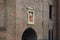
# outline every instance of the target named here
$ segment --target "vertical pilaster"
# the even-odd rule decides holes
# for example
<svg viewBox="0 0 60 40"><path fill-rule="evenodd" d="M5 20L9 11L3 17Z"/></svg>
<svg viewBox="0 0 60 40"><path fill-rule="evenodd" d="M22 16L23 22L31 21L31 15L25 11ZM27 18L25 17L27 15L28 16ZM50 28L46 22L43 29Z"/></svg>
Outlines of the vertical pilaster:
<svg viewBox="0 0 60 40"><path fill-rule="evenodd" d="M6 0L7 13L7 33L6 31L7 35L7 40L16 40L16 20L15 22L16 18L16 0Z"/></svg>

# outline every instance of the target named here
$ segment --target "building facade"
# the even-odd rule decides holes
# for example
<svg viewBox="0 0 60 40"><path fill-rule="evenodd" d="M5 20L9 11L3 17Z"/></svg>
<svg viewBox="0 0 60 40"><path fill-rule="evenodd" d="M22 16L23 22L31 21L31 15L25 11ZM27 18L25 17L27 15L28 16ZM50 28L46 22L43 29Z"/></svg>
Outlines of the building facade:
<svg viewBox="0 0 60 40"><path fill-rule="evenodd" d="M56 23L57 25L56 16L57 18L56 13L56 2L57 4L56 0L0 0L0 6L1 4L0 9L0 40L49 40L49 34L51 35L51 33L53 34L53 40L55 40L56 36L56 29L57 31L56 26L57 26ZM32 15L32 18L29 17ZM50 37L51 39L50 40L51 40L52 39L50 35ZM53 33L51 32L54 31L53 32Z"/></svg>

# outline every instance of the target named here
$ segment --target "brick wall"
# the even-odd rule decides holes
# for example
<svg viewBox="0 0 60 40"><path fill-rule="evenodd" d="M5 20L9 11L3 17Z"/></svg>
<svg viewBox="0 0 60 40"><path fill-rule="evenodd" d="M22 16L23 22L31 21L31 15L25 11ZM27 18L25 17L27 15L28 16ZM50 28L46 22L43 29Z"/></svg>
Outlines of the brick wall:
<svg viewBox="0 0 60 40"><path fill-rule="evenodd" d="M57 36L58 34L58 40L60 40L60 0L58 0L58 4L57 2L58 6L58 31Z"/></svg>
<svg viewBox="0 0 60 40"><path fill-rule="evenodd" d="M16 40L16 0L8 0L6 1L7 13L7 21L8 19L7 24L7 40Z"/></svg>
<svg viewBox="0 0 60 40"><path fill-rule="evenodd" d="M30 27L34 29L36 31L38 38L38 40L46 39L47 40L48 40L48 25L49 15L48 11L49 12L48 8L49 8L48 4L48 0L17 0L16 3L16 23L17 33L16 31L17 36L17 40L22 40L22 36L24 31L25 30ZM35 15L35 23L32 25L28 25L27 22L28 22L27 19L27 14L28 10L27 12L27 7L33 7L33 8ZM43 31L44 29L44 33ZM42 37L44 36L44 38ZM43 14L43 15L42 16L42 14ZM42 22L43 22L43 23L42 24ZM43 35L43 34L44 34L44 35Z"/></svg>
<svg viewBox="0 0 60 40"><path fill-rule="evenodd" d="M0 29L1 29L1 31L0 31L0 40L16 40L16 21L15 20L16 20L16 17L15 16L16 16L16 0L0 0ZM3 29L6 28L6 30L2 30ZM3 28L2 28L3 27ZM2 29L1 28L2 28Z"/></svg>
<svg viewBox="0 0 60 40"><path fill-rule="evenodd" d="M5 18L4 16L5 12L5 7L4 0L0 0L0 30L1 28L0 33L0 40L6 40L6 34L5 30L3 30L5 26L4 27L5 20L4 22Z"/></svg>
<svg viewBox="0 0 60 40"><path fill-rule="evenodd" d="M48 40L48 20L49 20L49 14L48 14L49 10L48 10L49 6L48 6L48 0L44 0L42 1L42 0L25 0L23 1L23 0L6 0L4 4L4 0L0 0L0 4L1 6L0 6L0 14L1 16L0 17L1 17L1 19L0 22L1 24L0 25L1 27L4 27L4 23L5 22L4 19L6 20L6 31L0 31L0 38L1 40L22 40L22 35L23 35L23 33L27 28L31 27L32 28L35 30L38 36L38 40L42 40L43 39L43 33L42 32L43 32L43 27L44 27L44 39ZM30 6L34 8L34 12L35 12L35 24L34 25L27 25L27 9L25 8L30 7ZM6 13L6 19L4 18L4 15ZM42 20L43 20L43 23L42 23ZM6 3L6 5L5 4ZM42 14L44 14L42 15ZM5 6L5 7L4 7ZM43 25L42 25L43 24Z"/></svg>

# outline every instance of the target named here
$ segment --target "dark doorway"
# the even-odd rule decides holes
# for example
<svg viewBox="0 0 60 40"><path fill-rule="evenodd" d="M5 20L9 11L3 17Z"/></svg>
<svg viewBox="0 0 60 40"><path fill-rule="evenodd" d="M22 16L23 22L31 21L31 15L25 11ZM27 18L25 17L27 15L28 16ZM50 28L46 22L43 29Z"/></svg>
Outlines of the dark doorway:
<svg viewBox="0 0 60 40"><path fill-rule="evenodd" d="M35 31L31 28L29 28L25 30L22 36L22 40L37 40L37 35Z"/></svg>

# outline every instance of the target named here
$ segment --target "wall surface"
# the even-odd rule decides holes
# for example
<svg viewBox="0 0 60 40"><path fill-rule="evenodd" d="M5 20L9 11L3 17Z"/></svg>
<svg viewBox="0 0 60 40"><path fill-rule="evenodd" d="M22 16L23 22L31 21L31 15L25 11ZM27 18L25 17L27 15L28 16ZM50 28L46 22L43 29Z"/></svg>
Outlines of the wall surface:
<svg viewBox="0 0 60 40"><path fill-rule="evenodd" d="M48 8L49 8L48 4L48 0L16 0L16 25L17 33L16 31L17 35L17 40L22 40L22 36L24 31L28 28L30 27L34 29L36 31L38 38L38 40L40 40L44 39L48 40L48 25L49 15L48 11L49 12ZM27 24L28 20L27 22L28 17L27 19L28 14L27 16L28 12L27 14L28 10L26 9L29 7L33 7L33 8L35 15L35 20L34 18L35 22L33 25L29 25ZM43 38L43 36L44 36L44 37Z"/></svg>
<svg viewBox="0 0 60 40"><path fill-rule="evenodd" d="M3 28L4 30L3 26L4 28L4 19L5 21L4 16L5 9L4 0L0 0L0 28L1 30ZM6 40L6 32L4 31L0 31L0 40Z"/></svg>
<svg viewBox="0 0 60 40"><path fill-rule="evenodd" d="M3 27L7 29L4 31L0 31L0 40L22 40L22 37L23 33L26 29L31 27L32 28L36 31L37 37L38 39L36 40L40 40L44 39L48 40L48 27L49 13L49 5L48 7L49 3L48 5L48 0L0 0L0 6L1 4L0 9L0 27ZM28 17L27 12L28 12L27 7L33 7L33 10L35 14L35 20L34 18L35 23L32 25L28 25L27 22L27 18L28 20L27 15ZM4 22L4 20L5 20L5 21ZM43 38L43 36L44 36L44 37Z"/></svg>
<svg viewBox="0 0 60 40"><path fill-rule="evenodd" d="M58 40L60 40L60 0L57 1L58 7L57 5L58 12L57 10L58 14L57 16L58 20L56 21L58 22L57 26L58 24L57 29L58 32L57 33Z"/></svg>
<svg viewBox="0 0 60 40"><path fill-rule="evenodd" d="M16 14L16 1L15 0L0 0L0 28L1 30L0 30L0 40L16 40L16 21L15 20L16 20L16 15L15 14ZM6 29L6 30L2 30L2 29ZM1 29L1 28L3 28Z"/></svg>
<svg viewBox="0 0 60 40"><path fill-rule="evenodd" d="M6 4L7 16L7 32L6 30L7 34L7 40L16 40L16 0L6 0Z"/></svg>

